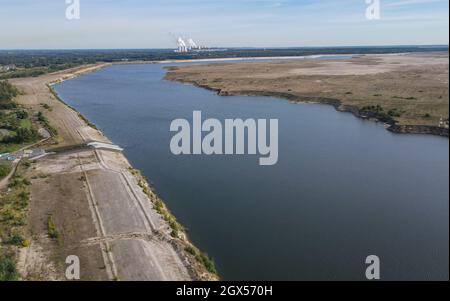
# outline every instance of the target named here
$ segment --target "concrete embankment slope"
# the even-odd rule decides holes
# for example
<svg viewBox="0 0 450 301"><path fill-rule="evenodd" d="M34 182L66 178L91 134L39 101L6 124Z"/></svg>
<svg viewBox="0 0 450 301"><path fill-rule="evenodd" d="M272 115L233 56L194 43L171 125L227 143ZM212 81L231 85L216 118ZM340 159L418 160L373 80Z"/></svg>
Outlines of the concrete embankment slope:
<svg viewBox="0 0 450 301"><path fill-rule="evenodd" d="M64 279L64 259L70 255L77 255L80 259L82 280L195 280L216 279L215 275L208 272L193 256L184 250L189 247L197 251L187 240L182 230L175 235L173 230L167 221L167 215L160 215L155 209L153 204L157 198L137 171L133 169L120 151L107 148L80 148L79 151L57 153L35 161L27 175L32 181L29 211L29 225L35 235L30 246L21 250L18 266L24 279ZM109 65L99 64L32 78L14 79L10 81L25 93L15 100L32 112L42 111L58 132L58 136L48 148L65 147L86 144L93 141L101 143L111 143L100 131L87 125L80 115L60 101L47 85L52 82L56 82ZM52 216L62 239L58 242L53 241L47 236L47 217ZM44 110L42 104L47 104L50 110Z"/></svg>

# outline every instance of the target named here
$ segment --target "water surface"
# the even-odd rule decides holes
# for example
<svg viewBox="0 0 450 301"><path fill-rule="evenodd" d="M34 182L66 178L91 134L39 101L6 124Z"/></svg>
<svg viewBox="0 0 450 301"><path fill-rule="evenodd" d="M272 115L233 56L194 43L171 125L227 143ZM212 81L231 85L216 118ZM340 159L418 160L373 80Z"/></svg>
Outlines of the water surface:
<svg viewBox="0 0 450 301"><path fill-rule="evenodd" d="M150 179L173 213L187 229L193 242L213 257L223 280L362 280L365 276L365 257L374 254L380 257L382 280L448 279L449 209L449 154L448 139L421 135L397 135L386 131L382 125L358 119L349 114L337 112L329 105L291 104L286 101L267 97L219 97L213 92L191 86L162 80L164 74L163 65L116 65L55 85L56 90L64 100L92 121L114 142L124 147L127 158ZM171 120L178 118L192 119L193 110L201 110L204 118L279 118L279 163L274 166L258 166L258 156L173 156L168 146L172 135L169 131Z"/></svg>

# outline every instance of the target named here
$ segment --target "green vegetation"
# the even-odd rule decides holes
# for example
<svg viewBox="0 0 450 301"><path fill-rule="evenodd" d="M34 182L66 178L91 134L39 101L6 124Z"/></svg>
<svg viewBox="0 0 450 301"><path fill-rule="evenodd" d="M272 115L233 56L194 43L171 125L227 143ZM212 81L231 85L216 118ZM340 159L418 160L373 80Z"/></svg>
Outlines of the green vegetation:
<svg viewBox="0 0 450 301"><path fill-rule="evenodd" d="M14 151L26 144L35 142L39 139L39 135L32 125L28 112L18 106L12 99L20 93L17 89L9 83L5 81L0 81L0 153Z"/></svg>
<svg viewBox="0 0 450 301"><path fill-rule="evenodd" d="M51 112L53 110L51 106L45 103L41 103L40 105L45 109Z"/></svg>
<svg viewBox="0 0 450 301"><path fill-rule="evenodd" d="M199 251L198 249L191 245L185 247L185 251L190 254L194 256L198 262L200 262L205 268L208 272L215 274L217 274L217 269L216 269L214 261L205 254Z"/></svg>
<svg viewBox="0 0 450 301"><path fill-rule="evenodd" d="M394 117L399 117L401 116L401 112L397 109L396 108L392 109L390 109L387 113L381 105L375 105L377 106L371 105L373 106L366 106L362 108L361 108L360 112L364 114L377 119L384 122L392 122Z"/></svg>
<svg viewBox="0 0 450 301"><path fill-rule="evenodd" d="M171 229L171 236L174 238L180 238L181 233L184 232L184 228L169 211L160 198L150 189L148 185L143 179L139 179L138 184L142 189L142 190L149 198L152 202L154 208L163 218L168 224ZM185 248L186 252L194 256L196 260L204 266L207 271L213 274L217 275L217 271L213 260L199 250L187 241L184 243L188 244ZM138 170L129 167L129 171L135 176L139 178L142 177Z"/></svg>
<svg viewBox="0 0 450 301"><path fill-rule="evenodd" d="M116 49L106 50L0 50L0 66L11 66L10 70L2 73L0 69L0 79L36 76L90 63L103 62L137 61L135 60L150 61L181 59L235 58L244 57L298 56L334 54L339 55L355 54L413 52L436 51L436 47L394 46L389 47L345 48L336 47L322 48L281 48L249 49L230 49L224 50L216 49L216 51L208 52L175 53L171 49L161 50L137 49L128 49L120 50ZM442 47L441 50L448 50L448 47Z"/></svg>
<svg viewBox="0 0 450 301"><path fill-rule="evenodd" d="M12 101L14 97L16 97L19 93L19 91L13 86L7 82L5 81L0 81L0 109L12 109L17 107L17 105Z"/></svg>
<svg viewBox="0 0 450 301"><path fill-rule="evenodd" d="M154 207L158 214L160 214L170 227L172 231L171 232L171 237L178 238L181 232L184 230L181 224L179 224L175 217L171 214L165 206L161 199L158 198L150 189L144 180L139 180L138 184L142 189L142 190L152 201Z"/></svg>
<svg viewBox="0 0 450 301"><path fill-rule="evenodd" d="M94 129L98 130L97 126L89 121L89 120L80 113L74 108L69 105L62 100L56 92L51 85L47 84L47 86L54 97L68 107L77 112L78 117L84 121L87 125ZM50 106L49 112L50 111L52 110Z"/></svg>
<svg viewBox="0 0 450 301"><path fill-rule="evenodd" d="M406 97L396 96L391 97L394 99L412 100L417 100L417 98L415 97Z"/></svg>
<svg viewBox="0 0 450 301"><path fill-rule="evenodd" d="M401 116L401 112L397 109L395 108L393 109L392 109L388 111L388 115L392 117L399 117Z"/></svg>
<svg viewBox="0 0 450 301"><path fill-rule="evenodd" d="M47 220L47 228L48 234L50 238L54 239L59 242L60 240L60 234L56 227L55 222L54 224L53 216L50 214L49 213Z"/></svg>
<svg viewBox="0 0 450 301"><path fill-rule="evenodd" d="M29 199L29 189L30 181L22 175L23 173L30 165L20 163L8 186L8 191L0 191L0 277L0 281L17 280L19 276L16 270L14 259L17 253L18 248L29 247L30 241L25 236L26 231L25 227L26 223L27 210Z"/></svg>
<svg viewBox="0 0 450 301"><path fill-rule="evenodd" d="M0 255L0 281L14 281L18 280L19 276L17 272L15 263L11 256L5 255Z"/></svg>
<svg viewBox="0 0 450 301"><path fill-rule="evenodd" d="M0 79L18 78L29 77L36 77L43 74L47 73L47 69L43 68L29 68L31 69L16 70L0 75Z"/></svg>
<svg viewBox="0 0 450 301"><path fill-rule="evenodd" d="M29 245L29 241L22 236L21 234L17 233L13 234L12 235L6 242L8 244L14 245L20 247L28 247Z"/></svg>
<svg viewBox="0 0 450 301"><path fill-rule="evenodd" d="M56 129L50 125L50 124L46 116L40 111L37 114L37 118L40 123L45 127L52 136L56 136L58 133Z"/></svg>
<svg viewBox="0 0 450 301"><path fill-rule="evenodd" d="M79 118L83 120L88 126L94 129L98 130L97 126L91 122L85 117L80 113L78 113Z"/></svg>
<svg viewBox="0 0 450 301"><path fill-rule="evenodd" d="M0 180L7 176L10 172L12 167L12 163L9 161L1 160L0 163Z"/></svg>

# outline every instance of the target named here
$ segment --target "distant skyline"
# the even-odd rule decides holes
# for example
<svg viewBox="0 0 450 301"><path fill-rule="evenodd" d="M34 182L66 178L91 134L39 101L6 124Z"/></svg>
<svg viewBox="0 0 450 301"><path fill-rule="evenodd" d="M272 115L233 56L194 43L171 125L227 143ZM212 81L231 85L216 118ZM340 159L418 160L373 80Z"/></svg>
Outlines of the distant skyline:
<svg viewBox="0 0 450 301"><path fill-rule="evenodd" d="M66 0L0 0L0 49L33 49L172 48L176 48L175 37L179 35L194 38L198 43L213 47L283 47L385 45L448 45L449 33L449 0L381 0L381 19L369 21L366 17L367 0L102 0L80 0L80 20L66 20Z"/></svg>

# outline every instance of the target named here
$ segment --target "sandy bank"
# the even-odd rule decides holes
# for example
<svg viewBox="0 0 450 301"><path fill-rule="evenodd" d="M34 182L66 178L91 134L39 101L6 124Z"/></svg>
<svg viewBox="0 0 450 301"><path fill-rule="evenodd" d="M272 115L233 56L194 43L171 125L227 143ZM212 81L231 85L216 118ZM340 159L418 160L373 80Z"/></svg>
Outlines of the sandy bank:
<svg viewBox="0 0 450 301"><path fill-rule="evenodd" d="M217 279L216 275L210 273L199 259L201 254L188 240L183 230L139 172L133 168L122 153L103 150L84 150L76 152L62 152L33 162L26 175L31 181L31 190L28 221L34 235L30 246L21 250L18 267L23 278L29 280L64 279L65 259L68 255L78 255L81 263L82 279L87 280L204 280ZM100 131L88 125L78 113L64 104L50 89L49 84L60 82L111 65L109 64L94 64L32 78L13 79L9 81L25 93L15 100L24 106L32 115L41 110L49 120L51 125L57 129L59 135L47 144L48 148L61 147L81 144L91 141L111 142ZM52 216L63 241L57 243L48 237L46 220L48 216ZM50 276L48 270L49 266L53 267ZM49 109L43 109L45 103Z"/></svg>
<svg viewBox="0 0 450 301"><path fill-rule="evenodd" d="M164 79L187 83L215 91L222 96L241 95L270 96L283 98L293 102L312 102L330 104L340 111L350 112L361 118L377 119L390 125L389 130L399 133L415 133L448 136L448 106L449 102L448 85L448 53L424 53L385 55L366 55L344 60L296 60L261 62L247 62L180 66L170 67Z"/></svg>

